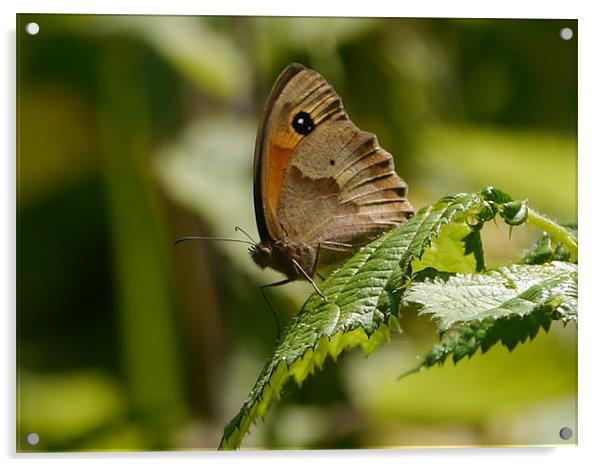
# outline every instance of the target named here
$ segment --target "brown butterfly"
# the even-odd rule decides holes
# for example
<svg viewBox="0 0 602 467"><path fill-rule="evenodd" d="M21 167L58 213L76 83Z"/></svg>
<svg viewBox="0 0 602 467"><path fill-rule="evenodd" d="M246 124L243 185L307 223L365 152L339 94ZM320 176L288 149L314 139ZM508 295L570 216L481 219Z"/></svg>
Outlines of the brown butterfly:
<svg viewBox="0 0 602 467"><path fill-rule="evenodd" d="M406 198L408 186L395 172L392 155L379 146L375 135L359 130L347 116L339 96L320 74L295 63L288 66L278 78L267 101L256 139L254 165L254 199L256 220L261 241L250 250L253 259L261 268L270 267L284 274L287 279L268 286L282 284L305 277L321 295L312 278L320 267L330 265L393 227L404 222L413 215L413 208Z"/></svg>

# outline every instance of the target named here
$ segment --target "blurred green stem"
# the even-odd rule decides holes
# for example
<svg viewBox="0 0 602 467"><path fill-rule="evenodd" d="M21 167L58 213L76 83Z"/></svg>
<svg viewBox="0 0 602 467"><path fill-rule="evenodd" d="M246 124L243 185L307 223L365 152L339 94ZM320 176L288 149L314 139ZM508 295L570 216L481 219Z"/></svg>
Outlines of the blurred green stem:
<svg viewBox="0 0 602 467"><path fill-rule="evenodd" d="M169 448L170 428L183 411L183 398L175 322L165 256L166 241L161 238L162 225L156 200L154 196L149 163L151 127L148 118L148 108L144 89L145 75L136 71L145 69L137 60L136 51L108 41L105 57L100 64L100 83L99 123L101 130L101 147L108 208L112 230L116 284L124 371L134 416L140 421L149 449Z"/></svg>

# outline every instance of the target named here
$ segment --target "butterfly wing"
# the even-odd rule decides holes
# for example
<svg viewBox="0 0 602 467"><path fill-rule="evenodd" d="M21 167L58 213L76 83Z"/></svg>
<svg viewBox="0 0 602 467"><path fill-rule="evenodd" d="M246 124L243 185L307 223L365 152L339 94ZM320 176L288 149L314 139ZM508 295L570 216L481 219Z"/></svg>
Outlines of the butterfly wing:
<svg viewBox="0 0 602 467"><path fill-rule="evenodd" d="M381 147L373 134L359 130L349 119L330 121L319 126L300 143L295 151L285 175L278 207L278 217L289 238L313 245L345 245L357 246L363 244L396 225L406 221L413 213L413 208L406 198L407 185L395 172L392 156Z"/></svg>
<svg viewBox="0 0 602 467"><path fill-rule="evenodd" d="M347 118L340 99L329 84L318 73L299 64L291 64L284 70L275 83L266 104L256 140L254 166L254 200L257 225L262 242L274 239L283 239L286 234L278 217L278 205L282 196L285 178L292 157L300 143L317 128L327 121L335 121Z"/></svg>

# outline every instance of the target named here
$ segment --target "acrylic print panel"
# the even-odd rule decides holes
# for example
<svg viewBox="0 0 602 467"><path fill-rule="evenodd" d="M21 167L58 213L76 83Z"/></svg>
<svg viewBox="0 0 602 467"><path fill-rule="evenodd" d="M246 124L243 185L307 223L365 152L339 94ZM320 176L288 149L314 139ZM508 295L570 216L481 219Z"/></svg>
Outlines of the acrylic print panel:
<svg viewBox="0 0 602 467"><path fill-rule="evenodd" d="M17 399L17 451L36 451L338 448L466 446L554 446L577 443L576 403L577 233L576 170L577 22L573 20L532 20L103 16L18 14ZM413 220L392 229L362 249L352 248L339 265L312 276L324 299L304 280L265 290L269 306L258 287L284 279L283 274L256 266L243 243L220 241L173 242L183 236L230 237L258 241L253 192L255 136L270 90L280 73L291 63L299 63L321 74L341 98L349 118L393 155L396 173L409 185L408 197L417 212ZM310 161L338 136L334 133L304 157ZM296 131L283 115L273 117L285 132ZM294 138L319 138L321 122L315 119L316 129ZM332 152L333 162L348 154L341 149ZM272 168L265 177L271 184L277 175Z"/></svg>

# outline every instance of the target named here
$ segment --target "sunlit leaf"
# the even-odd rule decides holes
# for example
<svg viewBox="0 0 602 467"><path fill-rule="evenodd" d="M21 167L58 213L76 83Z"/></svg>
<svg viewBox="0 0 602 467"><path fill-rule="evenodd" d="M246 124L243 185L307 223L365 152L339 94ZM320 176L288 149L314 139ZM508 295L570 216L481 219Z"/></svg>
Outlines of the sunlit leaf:
<svg viewBox="0 0 602 467"><path fill-rule="evenodd" d="M523 257L522 262L526 264L541 264L556 260L557 261L568 261L570 258L570 254L562 244L555 240L545 231L541 236ZM577 223L572 223L564 226L566 228L576 237L577 235Z"/></svg>
<svg viewBox="0 0 602 467"><path fill-rule="evenodd" d="M540 328L549 329L552 320L571 321L577 319L577 264L556 261L542 265L510 265L482 274L446 274L436 273L422 281L414 281L404 296L404 302L417 304L422 307L421 313L431 315L438 323L440 332L445 333L441 342L429 352L421 366L429 366L445 361L448 355L453 355L454 361L473 354L479 348L485 351L498 341L511 350L520 342L524 342L528 337L534 338Z"/></svg>
<svg viewBox="0 0 602 467"><path fill-rule="evenodd" d="M234 449L239 447L251 424L266 414L272 400L279 395L288 380L294 379L299 386L308 376L321 367L328 356L336 359L341 352L360 345L367 355L388 338L391 322L396 320L399 301L407 286L412 270L412 262L421 258L428 248L437 247L442 241L432 243L433 239L445 232L452 234L452 240L444 249L447 253L441 264L467 266L454 260L455 255L473 255L473 268L483 261L480 241L474 238L483 222L493 219L497 212L508 223L526 222L529 218L527 204L514 201L505 193L493 187L479 193L450 195L419 211L413 219L383 235L359 251L339 270L320 285L325 298L315 293L311 295L287 329L238 413L225 428L219 449ZM552 269L521 269L535 266L510 266L497 274L457 274L439 272L429 265L412 278L410 301L423 305L435 303L426 312L437 315L444 322L440 329L445 330L457 322L503 317L506 308L520 317L549 304L568 321L576 308L576 286L571 289L570 274L576 274L575 266L568 263L565 271L561 265L537 266ZM448 299L442 287L457 277L465 280L458 284L449 284L456 294ZM480 289L475 299L464 287L471 279ZM466 355L475 351L470 348L463 350L460 342L456 347ZM415 289L415 284L433 286L427 290ZM425 260L434 265L437 259L433 256ZM507 339L503 341L509 348L514 344Z"/></svg>
<svg viewBox="0 0 602 467"><path fill-rule="evenodd" d="M239 446L251 423L266 413L273 398L277 396L286 382L292 377L299 385L317 368L321 367L327 356L335 358L344 350L359 346L368 354L388 338L390 320L395 316L398 306L398 299L405 280L411 269L410 264L415 257L420 257L443 226L454 220L476 216L485 202L478 194L462 194L446 197L434 205L422 210L409 222L385 234L361 250L320 286L327 299L323 300L318 294L313 294L293 320L264 368L250 394L239 412L225 429L220 449L231 449Z"/></svg>

